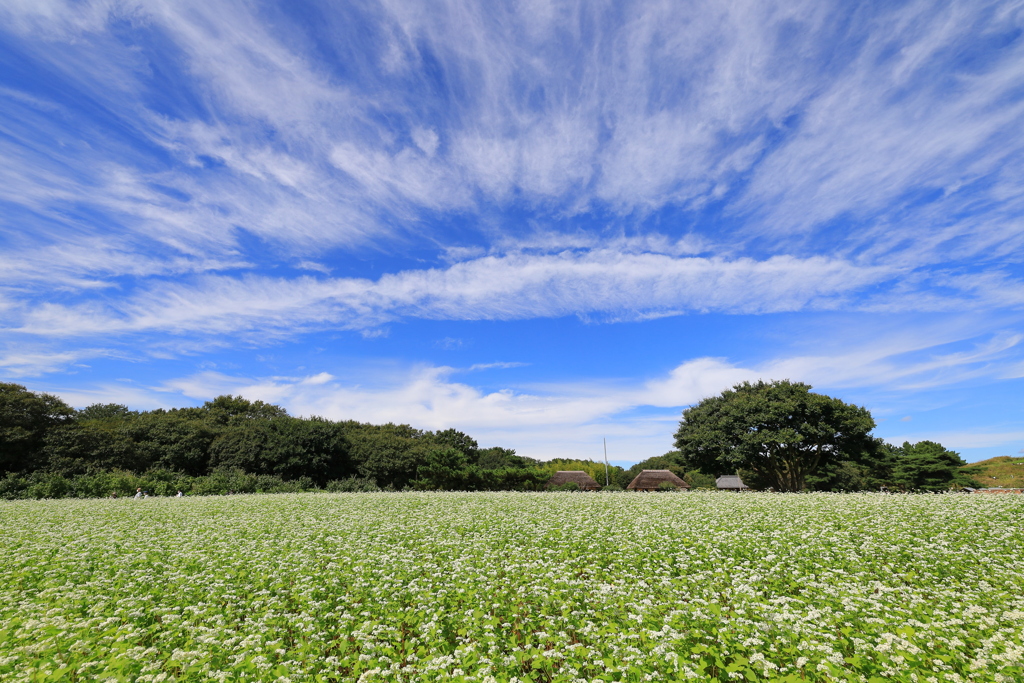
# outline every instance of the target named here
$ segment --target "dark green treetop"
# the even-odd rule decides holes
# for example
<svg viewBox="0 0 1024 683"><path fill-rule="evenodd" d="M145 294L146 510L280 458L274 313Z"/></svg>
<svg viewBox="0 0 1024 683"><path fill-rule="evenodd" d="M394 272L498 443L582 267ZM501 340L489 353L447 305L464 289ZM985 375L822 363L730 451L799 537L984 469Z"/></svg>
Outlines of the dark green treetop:
<svg viewBox="0 0 1024 683"><path fill-rule="evenodd" d="M57 397L46 393L35 393L18 384L0 382L0 472L31 470L40 465L41 450L45 434L49 429L67 422L73 418L75 410Z"/></svg>
<svg viewBox="0 0 1024 683"><path fill-rule="evenodd" d="M807 478L825 464L842 460L857 461L873 450L875 443L869 434L876 424L866 409L825 395L813 393L807 384L783 380L768 382L743 382L715 397L708 398L685 410L674 442L687 466L710 475L719 475L744 470L755 474L759 480L780 491L800 491L806 487Z"/></svg>
<svg viewBox="0 0 1024 683"><path fill-rule="evenodd" d="M909 490L943 491L957 484L966 485L975 483L968 476L961 473L961 468L967 464L956 452L947 449L938 443L926 440L913 444L906 442L898 449L899 456L896 460L893 468L892 479L895 484Z"/></svg>

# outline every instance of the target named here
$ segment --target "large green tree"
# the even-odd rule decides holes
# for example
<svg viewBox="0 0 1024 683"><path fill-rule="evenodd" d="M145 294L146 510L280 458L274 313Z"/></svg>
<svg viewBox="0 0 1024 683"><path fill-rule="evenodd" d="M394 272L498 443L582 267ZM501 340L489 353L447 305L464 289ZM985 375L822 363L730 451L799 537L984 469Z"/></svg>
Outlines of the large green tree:
<svg viewBox="0 0 1024 683"><path fill-rule="evenodd" d="M0 382L0 473L8 471L31 471L43 465L45 456L41 453L47 431L72 420L76 411L57 397L44 393L35 393L18 384Z"/></svg>
<svg viewBox="0 0 1024 683"><path fill-rule="evenodd" d="M482 470L496 470L506 468L526 468L535 465L536 461L516 454L514 449L509 449L501 447L493 447L485 449L478 449L477 456L475 464Z"/></svg>
<svg viewBox="0 0 1024 683"><path fill-rule="evenodd" d="M196 476L207 473L209 456L208 451L220 429L219 425L203 419L198 419L187 410L170 410L145 413L126 423L122 429L133 439L145 467L157 467L182 472Z"/></svg>
<svg viewBox="0 0 1024 683"><path fill-rule="evenodd" d="M354 472L349 465L348 443L343 426L320 418L300 419L289 417L277 417L270 419L255 419L237 422L227 427L209 447L211 469L240 469L248 473L279 476L286 480L308 477L321 486L328 481L351 476Z"/></svg>
<svg viewBox="0 0 1024 683"><path fill-rule="evenodd" d="M427 434L408 425L398 425L391 423L380 425L363 424L352 421L342 423L350 445L350 459L358 476L374 480L380 487L404 488L415 477L419 464L424 461L427 453L436 447Z"/></svg>
<svg viewBox="0 0 1024 683"><path fill-rule="evenodd" d="M123 431L106 429L92 421L82 421L57 425L48 430L44 440L43 453L46 471L67 476L114 469L141 472L151 466L144 455Z"/></svg>
<svg viewBox="0 0 1024 683"><path fill-rule="evenodd" d="M470 465L469 460L465 453L455 447L437 448L428 451L417 469L417 479L410 483L414 486L422 489L459 490L470 488L469 483L480 475L476 467Z"/></svg>
<svg viewBox="0 0 1024 683"><path fill-rule="evenodd" d="M768 382L743 382L715 397L708 398L685 410L674 442L687 466L712 476L743 470L751 472L759 481L780 491L800 491L806 487L808 478L825 465L840 461L859 461L874 449L875 443L869 434L876 424L865 408L845 403L841 400L812 392L808 384L784 380Z"/></svg>
<svg viewBox="0 0 1024 683"><path fill-rule="evenodd" d="M958 453L947 449L938 443L926 440L913 444L906 442L897 450L892 475L892 482L896 485L909 490L920 490L939 491L946 490L956 485L969 485L974 483L969 477L961 473L961 468L968 464L960 458Z"/></svg>
<svg viewBox="0 0 1024 683"><path fill-rule="evenodd" d="M287 416L287 411L282 407L259 400L251 401L241 396L221 395L210 401L205 402L200 409L183 409L204 413L210 420L222 424L234 424L256 420L266 420Z"/></svg>

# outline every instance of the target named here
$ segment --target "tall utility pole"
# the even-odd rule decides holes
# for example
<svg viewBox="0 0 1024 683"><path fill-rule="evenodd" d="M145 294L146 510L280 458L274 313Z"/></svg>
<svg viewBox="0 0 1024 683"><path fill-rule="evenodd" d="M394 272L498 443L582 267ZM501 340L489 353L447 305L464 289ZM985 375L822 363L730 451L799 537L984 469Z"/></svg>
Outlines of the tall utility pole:
<svg viewBox="0 0 1024 683"><path fill-rule="evenodd" d="M606 488L609 484L609 475L607 453L607 448L606 439L607 438L603 437L604 452L604 456L606 468Z"/></svg>

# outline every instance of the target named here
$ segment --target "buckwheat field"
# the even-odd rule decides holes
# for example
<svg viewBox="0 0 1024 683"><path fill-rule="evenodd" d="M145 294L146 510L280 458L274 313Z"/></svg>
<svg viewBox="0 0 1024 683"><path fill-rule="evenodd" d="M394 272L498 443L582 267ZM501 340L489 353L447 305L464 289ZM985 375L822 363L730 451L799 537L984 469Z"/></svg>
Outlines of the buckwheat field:
<svg viewBox="0 0 1024 683"><path fill-rule="evenodd" d="M1024 681L1024 496L771 494L384 493L380 494L306 494L175 499L0 502L0 679L12 681L676 681L680 680L889 681Z"/></svg>

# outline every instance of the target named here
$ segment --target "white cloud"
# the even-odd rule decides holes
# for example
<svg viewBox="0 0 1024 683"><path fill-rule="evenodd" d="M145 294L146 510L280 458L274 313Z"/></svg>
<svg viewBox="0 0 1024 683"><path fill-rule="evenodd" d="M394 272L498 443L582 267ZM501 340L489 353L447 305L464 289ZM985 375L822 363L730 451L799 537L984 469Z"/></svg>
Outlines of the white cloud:
<svg viewBox="0 0 1024 683"><path fill-rule="evenodd" d="M888 390L896 357L926 347L923 340L883 339L871 346L814 358L781 356L761 363L739 364L720 358L697 358L685 361L662 376L645 380L617 381L603 378L580 382L521 384L511 372L503 388L487 392L468 382L452 379L461 371L455 367L423 365L405 368L381 363L359 375L340 376L327 371L301 376L247 377L207 371L168 381L144 391L136 385L109 384L92 391L58 392L80 402L114 401L143 406L175 404L174 394L198 403L222 394L237 394L286 406L291 414L378 423L408 423L423 429L460 428L486 445L506 445L532 457L598 457L601 436L609 437L613 458L636 461L670 450L681 410L740 382L779 379L809 382L819 391L843 398L843 389ZM939 369L934 362L911 364L902 370L904 380L927 386L954 386L972 372L975 377L993 372L988 363L999 354L999 343L970 354L933 354L946 365ZM954 448L974 448L1009 443L1020 436L1001 430L892 437L889 441L932 439ZM513 371L521 363L494 363L468 369L500 368Z"/></svg>
<svg viewBox="0 0 1024 683"><path fill-rule="evenodd" d="M337 326L354 329L371 327L406 316L433 319L486 319L505 320L576 315L632 319L691 311L762 313L833 307L859 288L888 280L894 273L883 268L864 267L820 257L807 258L775 257L767 260L676 257L664 254L622 254L596 250L543 255L486 256L442 269L413 270L384 275L377 281L349 278L328 279L207 276L194 285L162 284L107 310L90 303L72 307L45 303L26 314L23 331L37 334L68 335L164 330L178 332L232 333L252 329L270 331L283 328Z"/></svg>
<svg viewBox="0 0 1024 683"><path fill-rule="evenodd" d="M403 318L505 320L576 315L588 320L618 321L703 312L754 314L805 311L944 312L969 324L930 340L919 334L738 365L710 357L687 362L665 376L623 388L552 387L538 393L483 393L436 367L385 394L331 393L338 409L362 406L387 414L389 400L433 425L458 413L494 432L542 413L556 417L536 443L571 445L591 437L596 425L642 441L650 422L608 423L623 405L664 406L745 378L786 376L834 387L862 386L867 376L906 391L986 377L1019 377L1020 254L1024 247L1023 43L1017 39L1024 15L1006 3L918 1L869 9L819 2L433 3L392 0L349 5L345 15L324 9L320 33L267 5L201 2L13 0L0 7L5 41L63 96L54 101L37 89L8 87L0 101L0 195L5 242L0 264L2 326L15 339L5 367L20 376L51 371L100 352L26 349L24 334L144 340L151 353L195 351L217 335L266 341L311 329L348 328L373 337ZM346 277L354 248L408 256L425 244L449 265L415 270L383 259L373 278ZM964 340L964 328L974 335L1007 329L971 351L935 346ZM265 380L253 389L287 396L296 380ZM296 266L328 277L275 277L275 266ZM344 385L318 374L317 392Z"/></svg>
<svg viewBox="0 0 1024 683"><path fill-rule="evenodd" d="M411 133L413 140L423 153L430 157L436 152L439 144L439 136L434 130L427 128L420 128L418 127L413 129Z"/></svg>
<svg viewBox="0 0 1024 683"><path fill-rule="evenodd" d="M326 275L331 275L332 269L323 264L307 260L303 260L296 264L296 267L303 270L314 271L320 272Z"/></svg>
<svg viewBox="0 0 1024 683"><path fill-rule="evenodd" d="M966 67L951 56L979 49L976 38L1012 33L1021 23L1017 12L989 12L977 3L916 3L887 7L869 18L826 3L736 3L731 5L637 2L618 8L629 21L607 20L615 11L599 3L580 6L556 3L539 12L531 3L496 9L483 4L441 3L428 13L414 3L388 1L355 10L358 21L323 13L341 50L359 40L340 79L303 38L305 27L240 3L140 2L7 3L8 26L27 39L20 47L68 78L186 165L163 174L162 182L192 197L181 206L139 188L141 169L154 166L148 154L110 139L90 150L68 147L16 158L15 175L33 176L36 201L18 189L24 202L51 206L56 199L93 203L132 220L135 229L186 250L215 239L230 242L235 224L305 251L326 241L344 245L388 234L426 210L477 210L477 199L523 202L544 215L563 216L605 205L626 214L674 204L696 207L740 191L727 207L743 216L748 233L805 231L849 212L884 224L844 238L845 247L874 241L881 257L914 237L918 251L956 248L956 236L988 234L998 243L1019 240L1019 233L952 211L982 204L1004 224L1020 212L1019 184L1024 146L1012 132L1021 126L1024 107L1013 95L1024 80L1019 44L988 50L982 63ZM185 88L205 110L171 117L146 109L150 56L119 41L110 21L124 18L159 31L177 48ZM905 193L937 189L948 193L936 215L947 217L939 230L927 206L895 219ZM135 168L133 184L88 182L97 161L116 163ZM204 174L195 168L202 155L222 161L226 168ZM962 188L983 177L995 182L965 195ZM425 85L442 77L447 93Z"/></svg>
<svg viewBox="0 0 1024 683"><path fill-rule="evenodd" d="M900 218L848 239L853 243L870 243L874 251L891 250L912 234L918 241L907 251L921 262L933 248L967 234L976 237L971 220L950 221L951 213L970 213L969 206L988 200L992 209L1002 202L984 192L962 196L957 190L967 184L1003 171L1010 160L1019 159L1023 149L1012 133L1024 123L1024 102L1014 95L1024 81L1024 49L1019 42L989 57L983 67L958 63L963 54L977 48L979 40L1019 29L1022 19L1014 13L981 12L975 3L951 3L942 7L919 1L886 11L886 20L876 22L852 60L803 107L799 129L757 166L752 184L739 207L762 215L758 227L778 233L803 232L845 213L863 218L892 211ZM933 193L945 190L939 211L907 211L907 192ZM984 248L983 239L957 243L956 249ZM1010 200L1011 214L1020 210L1018 201Z"/></svg>
<svg viewBox="0 0 1024 683"><path fill-rule="evenodd" d="M412 148L404 148L393 154L378 150L369 150L352 143L343 143L334 147L330 154L330 162L357 182L367 196L380 204L411 201L421 208L448 209L469 206L469 196L462 180L450 170L433 164Z"/></svg>
<svg viewBox="0 0 1024 683"><path fill-rule="evenodd" d="M458 428L472 435L484 445L506 445L525 455L546 458L581 454L586 435L599 427L607 434L639 437L638 425L614 424L608 418L625 407L623 396L600 391L554 394L519 392L509 389L486 393L468 384L452 381L453 367L421 367L404 374L383 378L378 375L374 386L352 385L337 381L311 382L309 378L268 378L255 381L209 372L167 382L163 386L163 390L179 392L194 400L205 400L224 392L282 404L294 415L319 415L334 419L351 419L379 424L387 422L406 423L425 429Z"/></svg>
<svg viewBox="0 0 1024 683"><path fill-rule="evenodd" d="M450 337L445 337L434 342L434 347L446 350L454 350L459 349L464 345L464 341L462 339Z"/></svg>
<svg viewBox="0 0 1024 683"><path fill-rule="evenodd" d="M104 382L90 388L63 389L49 390L70 405L79 409L95 404L115 403L125 405L133 410L169 409L182 406L178 397L126 382ZM31 386L29 390L37 390Z"/></svg>
<svg viewBox="0 0 1024 683"><path fill-rule="evenodd" d="M50 38L72 38L82 32L90 32L102 30L109 19L111 13L117 9L119 4L116 0L109 2L86 2L74 3L63 0L13 0L0 7L0 16L4 17L8 29L23 33L37 33Z"/></svg>
<svg viewBox="0 0 1024 683"><path fill-rule="evenodd" d="M0 352L0 367L5 375L16 378L36 376L47 373L67 370L68 366L80 360L91 358L104 354L102 350L86 349L70 351L43 351L23 349Z"/></svg>
<svg viewBox="0 0 1024 683"><path fill-rule="evenodd" d="M54 289L86 290L116 288L118 284L111 280L112 276L133 276L141 279L157 276L177 275L250 268L252 264L240 258L206 258L202 256L149 256L138 253L132 246L111 238L89 238L71 236L61 243L22 249L0 254L0 284L20 287L30 284L36 286L44 284Z"/></svg>
<svg viewBox="0 0 1024 683"><path fill-rule="evenodd" d="M493 369L508 369L527 366L527 363L519 362L495 362L489 363L475 364L469 367L467 371L472 372Z"/></svg>
<svg viewBox="0 0 1024 683"><path fill-rule="evenodd" d="M678 407L696 403L705 398L719 394L724 389L744 381L755 381L763 375L754 369L737 367L729 363L725 359L699 358L679 365L670 372L668 377L647 382L642 389L634 392L632 402L638 405L648 405L662 407ZM785 379L782 377L773 377L777 379Z"/></svg>

